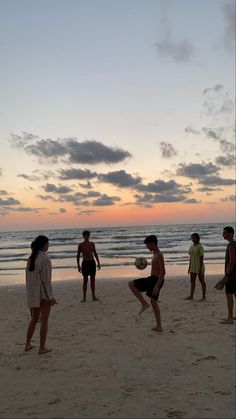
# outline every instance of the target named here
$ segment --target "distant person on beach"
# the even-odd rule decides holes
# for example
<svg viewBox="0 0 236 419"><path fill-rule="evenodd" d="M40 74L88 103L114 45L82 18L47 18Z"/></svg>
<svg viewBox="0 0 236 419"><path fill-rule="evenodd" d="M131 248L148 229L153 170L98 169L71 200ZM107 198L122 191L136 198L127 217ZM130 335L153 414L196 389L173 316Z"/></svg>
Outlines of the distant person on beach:
<svg viewBox="0 0 236 419"><path fill-rule="evenodd" d="M153 254L151 269L151 275L145 278L136 279L128 283L129 287L132 292L141 303L141 309L139 313L141 315L150 305L144 298L141 293L146 291L146 295L150 298L152 306L156 321L156 326L151 330L162 332L161 318L160 309L158 303L158 299L160 291L164 283L165 267L163 255L160 251L158 244L158 238L154 235L150 235L145 238L144 243L149 251L150 250Z"/></svg>
<svg viewBox="0 0 236 419"><path fill-rule="evenodd" d="M90 275L90 281L92 296L93 301L100 301L96 296L95 289L96 264L94 258L96 259L97 263L97 268L100 270L101 267L98 255L96 249L95 244L90 241L90 231L85 230L82 234L84 241L78 245L77 260L78 271L82 273L83 277L83 298L80 302L86 302L87 287L88 279ZM82 267L80 264L80 260L81 254L83 258L82 263Z"/></svg>
<svg viewBox="0 0 236 419"><path fill-rule="evenodd" d="M39 354L44 354L52 351L52 349L47 348L45 345L48 328L48 320L51 308L51 306L57 303L54 297L53 297L51 281L51 262L47 252L49 245L49 239L45 236L38 236L31 245L32 252L27 262L26 271L26 278L27 300L31 313L31 320L28 327L25 347L25 351L28 351L32 349L31 340L40 316L41 321L40 328L40 337Z"/></svg>
<svg viewBox="0 0 236 419"><path fill-rule="evenodd" d="M225 258L225 274L223 278L215 285L215 288L219 290L223 289L225 286L226 297L227 301L228 317L224 320L220 322L223 324L233 324L235 319L236 319L233 315L233 309L234 305L233 294L236 298L236 242L234 239L234 229L230 226L226 226L223 230L223 238L229 242L226 249Z"/></svg>
<svg viewBox="0 0 236 419"><path fill-rule="evenodd" d="M193 243L190 248L189 251L190 258L189 263L188 273L190 274L191 287L189 296L184 299L189 300L193 300L194 293L196 285L196 281L197 275L201 284L202 290L202 296L201 301L204 301L206 298L206 291L205 272L205 268L203 260L204 258L204 250L202 245L200 242L200 237L198 233L194 233L190 236Z"/></svg>

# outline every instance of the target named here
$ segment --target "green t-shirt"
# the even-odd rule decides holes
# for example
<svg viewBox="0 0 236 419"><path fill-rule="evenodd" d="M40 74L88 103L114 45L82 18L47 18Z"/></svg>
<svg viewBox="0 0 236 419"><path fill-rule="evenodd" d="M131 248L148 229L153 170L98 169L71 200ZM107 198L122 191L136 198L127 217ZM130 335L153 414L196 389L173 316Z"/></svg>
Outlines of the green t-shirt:
<svg viewBox="0 0 236 419"><path fill-rule="evenodd" d="M190 260L190 272L198 274L199 273L204 273L205 269L204 262L203 264L201 272L200 271L200 256L204 256L204 251L203 246L199 243L196 245L192 245L189 250Z"/></svg>

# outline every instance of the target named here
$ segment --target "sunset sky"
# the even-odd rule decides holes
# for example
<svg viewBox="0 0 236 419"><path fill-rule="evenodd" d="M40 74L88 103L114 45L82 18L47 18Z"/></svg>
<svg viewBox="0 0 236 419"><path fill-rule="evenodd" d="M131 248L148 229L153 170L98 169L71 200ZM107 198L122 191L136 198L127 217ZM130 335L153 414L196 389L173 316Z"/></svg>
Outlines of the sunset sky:
<svg viewBox="0 0 236 419"><path fill-rule="evenodd" d="M0 0L0 52L1 56L0 77L0 136L0 229L7 230L109 226L151 224L214 222L232 222L235 218L235 131L234 126L235 104L235 29L234 25L235 1L226 0Z"/></svg>

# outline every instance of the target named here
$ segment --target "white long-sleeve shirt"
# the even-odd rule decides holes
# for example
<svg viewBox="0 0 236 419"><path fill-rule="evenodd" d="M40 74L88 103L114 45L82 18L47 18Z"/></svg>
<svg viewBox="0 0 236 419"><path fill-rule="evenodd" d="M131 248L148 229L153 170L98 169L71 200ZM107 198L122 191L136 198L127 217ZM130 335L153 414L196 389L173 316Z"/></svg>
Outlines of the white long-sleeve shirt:
<svg viewBox="0 0 236 419"><path fill-rule="evenodd" d="M49 300L53 299L53 295L51 281L51 275L52 269L51 262L50 258L46 252L39 251L35 261L35 267L34 271L29 271L29 264L30 260L28 259L26 270L26 278L27 300L28 306L32 308L35 307L40 307L40 302L41 304L42 299Z"/></svg>

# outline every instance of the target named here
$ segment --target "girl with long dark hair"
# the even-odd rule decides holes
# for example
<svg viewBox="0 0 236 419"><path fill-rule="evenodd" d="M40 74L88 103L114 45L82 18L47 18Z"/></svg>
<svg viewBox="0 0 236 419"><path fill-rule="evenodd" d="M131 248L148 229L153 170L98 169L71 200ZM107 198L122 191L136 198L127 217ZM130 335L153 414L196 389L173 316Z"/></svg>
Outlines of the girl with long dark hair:
<svg viewBox="0 0 236 419"><path fill-rule="evenodd" d="M49 239L45 236L38 236L31 245L32 252L27 262L26 271L26 278L27 300L31 313L31 320L28 327L25 347L25 351L28 351L32 349L31 340L35 330L35 328L40 316L41 325L40 326L40 339L39 354L43 354L52 351L45 346L48 327L48 320L52 304L53 305L57 303L53 296L51 281L51 274L52 268L50 259L47 253L49 246Z"/></svg>

